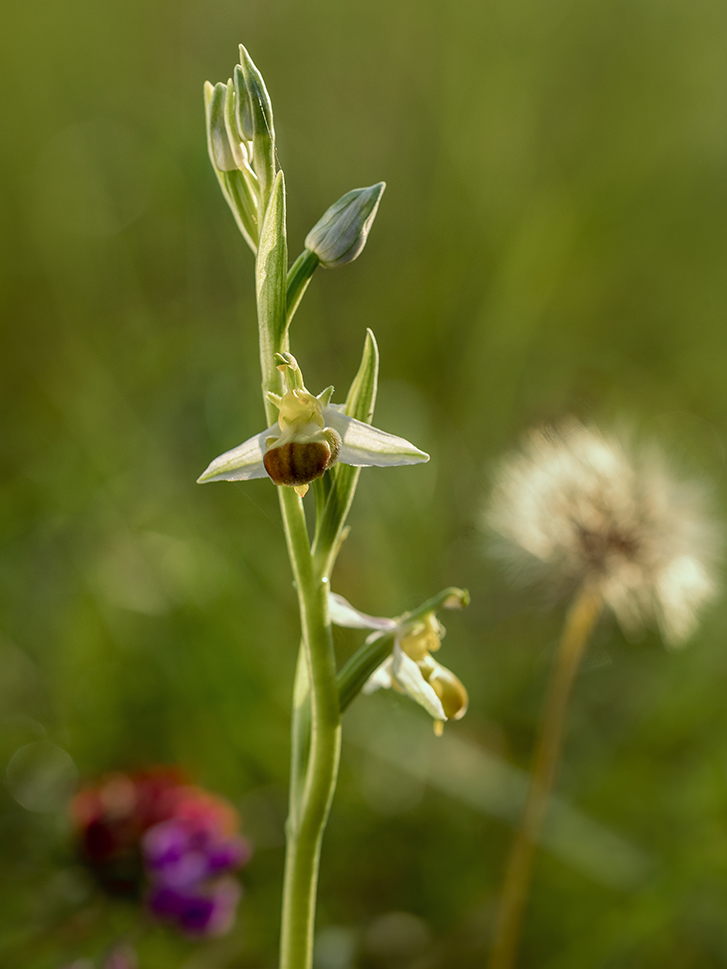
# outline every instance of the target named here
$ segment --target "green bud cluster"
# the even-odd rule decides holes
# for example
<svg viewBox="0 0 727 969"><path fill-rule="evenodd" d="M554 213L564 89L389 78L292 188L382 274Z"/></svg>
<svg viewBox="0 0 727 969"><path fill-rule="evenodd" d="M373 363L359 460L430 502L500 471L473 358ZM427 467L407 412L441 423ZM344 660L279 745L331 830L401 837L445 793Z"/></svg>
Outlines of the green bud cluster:
<svg viewBox="0 0 727 969"><path fill-rule="evenodd" d="M235 66L232 79L212 85L208 81L204 87L209 155L224 195L243 235L253 251L257 250L260 226L269 201L276 173L274 128L272 106L263 78L244 47L240 44L240 64Z"/></svg>
<svg viewBox="0 0 727 969"><path fill-rule="evenodd" d="M204 88L209 156L224 196L248 245L257 254L264 219L272 198L277 170L274 123L271 101L261 74L244 47L240 45L240 61L228 82L206 83ZM291 318L317 266L333 268L352 262L363 251L385 187L384 181L374 185L349 191L328 208L306 237L304 249L288 272L287 319Z"/></svg>

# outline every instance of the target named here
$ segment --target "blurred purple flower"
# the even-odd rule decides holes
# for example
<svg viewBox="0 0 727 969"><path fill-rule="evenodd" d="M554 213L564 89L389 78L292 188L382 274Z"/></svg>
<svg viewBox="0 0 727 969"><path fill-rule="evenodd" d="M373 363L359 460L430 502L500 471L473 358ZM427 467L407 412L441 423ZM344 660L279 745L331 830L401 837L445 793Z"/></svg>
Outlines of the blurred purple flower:
<svg viewBox="0 0 727 969"><path fill-rule="evenodd" d="M171 921L189 935L217 935L226 932L231 926L241 891L237 882L228 874L247 860L250 852L247 843L231 830L217 811L199 810L199 801L195 810L160 823L147 830L142 841L143 856L151 887L147 899L148 906L157 917Z"/></svg>
<svg viewBox="0 0 727 969"><path fill-rule="evenodd" d="M154 826L146 832L142 844L146 868L151 878L167 885L181 888L229 871L245 863L249 854L246 843L238 836L225 834L203 819L173 818Z"/></svg>
<svg viewBox="0 0 727 969"><path fill-rule="evenodd" d="M231 929L242 890L230 873L247 862L251 853L248 842L238 834L239 816L227 801L189 783L177 768L159 767L128 774L117 772L81 789L74 799L71 809L84 859L106 889L136 896L142 894L151 913L193 936L219 935ZM104 969L134 969L133 958L119 948L110 954Z"/></svg>
<svg viewBox="0 0 727 969"><path fill-rule="evenodd" d="M147 900L149 908L158 918L171 921L189 935L200 936L211 936L223 934L231 928L241 893L241 886L233 877L223 876L213 881L193 884L186 887L174 887L160 880L152 889Z"/></svg>

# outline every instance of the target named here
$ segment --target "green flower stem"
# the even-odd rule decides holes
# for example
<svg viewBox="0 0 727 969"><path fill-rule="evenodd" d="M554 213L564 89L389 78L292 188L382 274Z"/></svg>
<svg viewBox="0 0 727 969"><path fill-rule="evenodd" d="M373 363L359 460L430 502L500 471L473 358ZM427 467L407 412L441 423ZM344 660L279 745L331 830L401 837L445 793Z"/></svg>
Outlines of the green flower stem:
<svg viewBox="0 0 727 969"><path fill-rule="evenodd" d="M287 297L286 320L289 324L298 306L319 263L319 256L305 248L290 268L287 278Z"/></svg>
<svg viewBox="0 0 727 969"><path fill-rule="evenodd" d="M302 640L297 672L292 723L291 808L288 822L280 962L281 969L309 969L312 959L315 906L321 842L335 787L340 753L340 716L334 651L328 615L328 583L314 566L302 500L293 489L284 486L279 489L281 513L300 607ZM256 263L257 296L263 393L269 423L277 417L265 393L279 391L281 382L274 355L288 349L287 322L287 251L285 231L285 196L282 172L277 175L262 225Z"/></svg>
<svg viewBox="0 0 727 969"><path fill-rule="evenodd" d="M291 730L291 758L288 826L291 831L297 830L299 819L299 807L302 801L308 765L310 742L310 689L307 658L305 644L301 641L298 653L294 685Z"/></svg>
<svg viewBox="0 0 727 969"><path fill-rule="evenodd" d="M601 596L589 587L585 587L574 602L567 617L551 679L535 753L530 784L523 813L508 860L489 965L489 969L511 969L515 966L521 929L530 887L537 843L545 817L562 749L568 705L574 683L584 652L602 608Z"/></svg>
<svg viewBox="0 0 727 969"><path fill-rule="evenodd" d="M284 525L299 601L305 658L310 689L310 747L305 781L299 798L292 789L294 805L288 820L280 963L280 969L309 969L312 963L313 935L318 872L322 838L336 784L340 752L340 715L334 651L328 615L328 583L314 571L302 501L292 488L280 487L279 493ZM294 774L300 761L300 744L306 705L298 695L293 718ZM300 689L302 675L299 671L296 683Z"/></svg>

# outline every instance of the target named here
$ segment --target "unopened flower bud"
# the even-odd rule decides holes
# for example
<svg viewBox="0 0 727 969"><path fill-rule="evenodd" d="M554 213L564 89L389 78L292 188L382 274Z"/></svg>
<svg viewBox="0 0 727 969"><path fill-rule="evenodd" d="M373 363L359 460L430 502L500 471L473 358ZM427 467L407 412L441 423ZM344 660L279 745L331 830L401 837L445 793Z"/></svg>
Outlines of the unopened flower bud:
<svg viewBox="0 0 727 969"><path fill-rule="evenodd" d="M272 188L276 173L275 154L275 136L271 101L261 74L244 47L240 44L240 72L236 71L233 81L236 93L238 126L245 137L252 142L254 167L259 180L263 198L267 199Z"/></svg>
<svg viewBox="0 0 727 969"><path fill-rule="evenodd" d="M246 142L241 133L237 122L236 101L237 100L232 80L228 80L226 88L225 109L225 120L229 143L231 152L237 168L241 171L247 170L251 175L250 162Z"/></svg>
<svg viewBox="0 0 727 969"><path fill-rule="evenodd" d="M370 187L352 190L344 195L326 211L307 236L305 242L306 248L316 254L325 268L332 268L344 265L356 259L363 249L375 217L381 197L385 188L385 182L380 182Z"/></svg>
<svg viewBox="0 0 727 969"><path fill-rule="evenodd" d="M210 157L217 171L226 172L236 170L238 166L231 146L225 119L225 109L227 94L227 85L220 82L214 85L206 85L205 90L207 109L207 120L208 142Z"/></svg>
<svg viewBox="0 0 727 969"><path fill-rule="evenodd" d="M235 93L235 109L237 126L240 132L247 141L252 141L254 134L254 130L248 94L241 65L235 65L233 73L233 85Z"/></svg>

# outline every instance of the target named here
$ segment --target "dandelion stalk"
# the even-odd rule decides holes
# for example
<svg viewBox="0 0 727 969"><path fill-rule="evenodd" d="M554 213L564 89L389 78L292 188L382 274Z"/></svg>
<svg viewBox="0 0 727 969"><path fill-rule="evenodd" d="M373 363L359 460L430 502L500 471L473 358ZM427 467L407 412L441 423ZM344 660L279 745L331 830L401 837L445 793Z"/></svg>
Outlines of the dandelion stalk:
<svg viewBox="0 0 727 969"><path fill-rule="evenodd" d="M556 589L581 589L566 622L544 712L525 809L509 859L489 969L510 969L514 965L536 847L560 757L568 701L581 658L601 608L607 606L627 633L639 632L646 624L657 624L667 644L678 647L695 631L699 609L716 595L713 567L718 554L717 528L706 512L702 485L673 478L660 451L652 445L639 449L569 418L559 425L531 430L519 451L501 462L485 521L500 536L500 549L525 579L545 580Z"/></svg>
<svg viewBox="0 0 727 969"><path fill-rule="evenodd" d="M568 614L559 646L547 696L525 805L507 863L489 969L511 969L515 964L521 928L531 884L534 858L561 756L570 696L585 650L602 607L601 595L588 584L575 600Z"/></svg>

